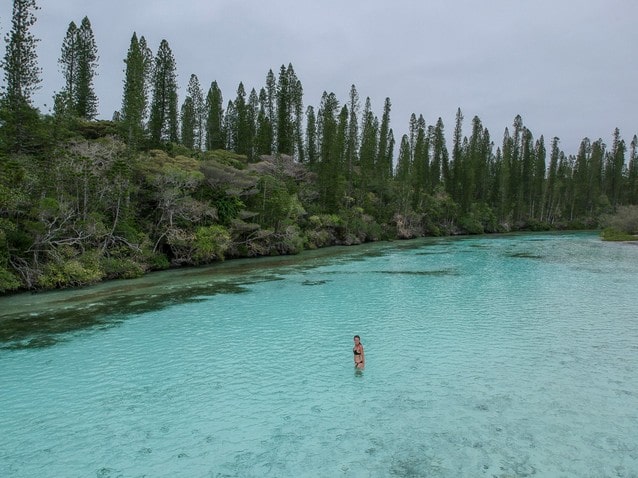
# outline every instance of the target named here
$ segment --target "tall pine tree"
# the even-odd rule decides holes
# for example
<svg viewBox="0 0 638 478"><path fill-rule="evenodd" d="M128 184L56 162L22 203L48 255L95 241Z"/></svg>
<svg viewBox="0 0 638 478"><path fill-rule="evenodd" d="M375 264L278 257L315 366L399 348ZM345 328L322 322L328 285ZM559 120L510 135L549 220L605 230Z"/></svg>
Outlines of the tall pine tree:
<svg viewBox="0 0 638 478"><path fill-rule="evenodd" d="M421 208L421 202L423 194L428 192L429 184L429 141L427 135L425 119L420 114L416 123L416 135L413 154L413 172L414 206L417 210Z"/></svg>
<svg viewBox="0 0 638 478"><path fill-rule="evenodd" d="M317 167L318 173L319 200L325 211L337 212L342 186L342 172L340 166L340 153L342 149L339 143L339 125L337 114L339 104L335 94L323 92L321 102L317 116L318 128L318 138L320 162Z"/></svg>
<svg viewBox="0 0 638 478"><path fill-rule="evenodd" d="M202 150L204 146L205 126L205 121L206 107L201 86L197 76L195 74L191 74L187 88L187 97L191 98L193 106L193 148L197 150Z"/></svg>
<svg viewBox="0 0 638 478"><path fill-rule="evenodd" d="M205 104L206 114L206 133L205 138L207 150L223 149L225 146L225 135L223 129L223 118L224 114L222 93L216 81L213 81L208 91Z"/></svg>
<svg viewBox="0 0 638 478"><path fill-rule="evenodd" d="M34 0L13 0L11 27L5 38L6 50L2 65L4 72L4 90L2 94L0 106L1 138L0 146L7 151L16 153L27 152L34 147L34 126L38 119L37 111L32 107L32 95L39 87L41 70L38 65L36 47L38 40L33 35L30 30L36 21L35 13L39 8Z"/></svg>
<svg viewBox="0 0 638 478"><path fill-rule="evenodd" d="M192 74L190 78L185 99L181 109L181 141L184 146L190 149L202 150L202 140L204 132L204 124L205 106L199 81L196 75Z"/></svg>
<svg viewBox="0 0 638 478"><path fill-rule="evenodd" d="M314 168L318 159L317 132L317 124L314 109L312 106L308 106L306 113L307 122L306 131L306 146L305 157L308 164L311 169Z"/></svg>
<svg viewBox="0 0 638 478"><path fill-rule="evenodd" d="M188 149L194 149L195 139L195 109L192 97L187 96L182 104L180 116L181 120L181 144Z"/></svg>
<svg viewBox="0 0 638 478"><path fill-rule="evenodd" d="M157 146L166 141L173 142L178 142L177 95L177 77L175 60L167 40L163 39L160 44L155 59L153 75L153 95L150 114L149 125L150 134L152 143Z"/></svg>
<svg viewBox="0 0 638 478"><path fill-rule="evenodd" d="M379 134L379 140L375 165L377 181L380 187L384 188L386 183L392 176L392 156L393 142L391 139L390 119L391 103L390 98L385 98L384 107Z"/></svg>
<svg viewBox="0 0 638 478"><path fill-rule="evenodd" d="M257 115L256 125L255 150L256 155L269 155L272 153L273 135L273 129L267 112L268 100L266 90L262 88L259 94L259 109Z"/></svg>
<svg viewBox="0 0 638 478"><path fill-rule="evenodd" d="M375 166L375 160L377 156L378 140L378 128L379 130L378 120L372 112L370 97L367 97L364 106L364 110L362 114L361 125L361 136L359 154L359 161L361 173L361 187L366 191L373 182Z"/></svg>
<svg viewBox="0 0 638 478"><path fill-rule="evenodd" d="M77 85L78 69L78 27L72 20L69 25L64 39L62 45L61 56L58 61L61 69L64 80L64 87L61 93L60 99L64 102L64 110L74 112L74 107L75 89Z"/></svg>
<svg viewBox="0 0 638 478"><path fill-rule="evenodd" d="M123 95L121 113L121 129L130 147L135 148L139 146L143 139L144 131L144 121L147 109L148 95L148 69L146 56L141 43L138 39L136 33L133 33L126 59L124 61L126 65Z"/></svg>
<svg viewBox="0 0 638 478"><path fill-rule="evenodd" d="M77 52L76 56L77 60L77 69L76 84L73 92L72 99L75 113L78 117L89 120L94 119L97 114L98 99L95 93L93 81L97 73L96 71L98 58L97 47L89 18L85 16L82 20L80 26L77 30L77 39L76 44Z"/></svg>
<svg viewBox="0 0 638 478"><path fill-rule="evenodd" d="M357 91L355 85L351 85L348 106L349 115L346 134L345 156L346 170L346 178L348 186L348 194L352 196L354 170L358 163L359 143L358 120L359 106L359 96Z"/></svg>

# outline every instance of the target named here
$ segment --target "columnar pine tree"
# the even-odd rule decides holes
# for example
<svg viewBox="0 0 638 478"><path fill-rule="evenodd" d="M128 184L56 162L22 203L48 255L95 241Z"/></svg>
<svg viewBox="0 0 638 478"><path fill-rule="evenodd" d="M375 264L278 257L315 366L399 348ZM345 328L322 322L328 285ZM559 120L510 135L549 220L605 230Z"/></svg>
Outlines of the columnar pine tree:
<svg viewBox="0 0 638 478"><path fill-rule="evenodd" d="M237 118L237 113L233 101L229 100L227 104L224 116L222 130L224 133L224 149L235 151L236 146L235 142L236 138Z"/></svg>
<svg viewBox="0 0 638 478"><path fill-rule="evenodd" d="M348 186L348 194L352 195L354 168L358 163L359 143L358 120L359 106L359 96L357 91L355 85L351 85L348 106L349 116L346 134L345 159L346 178Z"/></svg>
<svg viewBox="0 0 638 478"><path fill-rule="evenodd" d="M144 118L146 119L148 115L149 96L152 89L154 65L154 58L152 50L148 45L144 36L139 37L139 45L143 58L145 85L144 89L145 101L145 105Z"/></svg>
<svg viewBox="0 0 638 478"><path fill-rule="evenodd" d="M414 192L414 200L413 207L418 210L421 209L421 202L423 193L427 193L430 184L429 177L429 141L427 135L425 119L420 114L416 123L416 136L414 144L413 159L413 175L412 179Z"/></svg>
<svg viewBox="0 0 638 478"><path fill-rule="evenodd" d="M512 172L512 168L516 169L517 165L514 165L514 141L507 126L503 134L502 157L503 162L501 170L502 172L501 176L502 182L499 188L499 213L501 221L506 220L506 216L510 216L514 205L516 189L518 185L515 178L513 180L512 175L517 173Z"/></svg>
<svg viewBox="0 0 638 478"><path fill-rule="evenodd" d="M416 140L417 132L417 118L415 113L411 113L409 121L408 137L410 152L410 157L411 161L413 160L415 144Z"/></svg>
<svg viewBox="0 0 638 478"><path fill-rule="evenodd" d="M361 135L359 155L359 160L361 172L361 185L362 189L367 190L372 183L374 178L375 162L377 156L378 140L378 120L374 115L371 108L371 99L367 97L365 103L361 121Z"/></svg>
<svg viewBox="0 0 638 478"><path fill-rule="evenodd" d="M605 179L607 195L614 209L619 205L621 197L621 192L623 184L623 171L625 160L626 144L620 137L620 131L616 127L613 134L613 141L611 150L607 156L605 170Z"/></svg>
<svg viewBox="0 0 638 478"><path fill-rule="evenodd" d="M194 149L195 141L195 110L193 98L187 95L182 105L180 114L181 134L181 144L188 149Z"/></svg>
<svg viewBox="0 0 638 478"><path fill-rule="evenodd" d="M193 113L193 148L197 150L202 150L204 144L206 107L201 86L197 76L192 73L187 89L187 97L190 97L192 101Z"/></svg>
<svg viewBox="0 0 638 478"><path fill-rule="evenodd" d="M336 166L341 176L345 179L346 174L345 167L346 167L345 160L346 138L349 114L347 105L343 105L338 116L337 131L335 139L332 143L332 147L334 151L333 155L337 161Z"/></svg>
<svg viewBox="0 0 638 478"><path fill-rule="evenodd" d="M256 143L258 120L260 108L259 103L259 98L255 89L253 88L248 96L248 101L246 107L246 119L248 135L247 144L247 153L248 159L252 161L257 159L258 155Z"/></svg>
<svg viewBox="0 0 638 478"><path fill-rule="evenodd" d="M489 203L489 190L491 186L490 175L490 169L492 165L492 145L489 132L482 124L478 116L475 116L472 122L473 126L469 144L468 155L470 172L469 173L473 186L473 197L472 201L484 203Z"/></svg>
<svg viewBox="0 0 638 478"><path fill-rule="evenodd" d="M277 99L276 103L277 121L276 131L277 153L292 155L293 151L292 124L292 88L291 81L293 79L283 64L280 69L277 86Z"/></svg>
<svg viewBox="0 0 638 478"><path fill-rule="evenodd" d="M248 119L246 99L246 93L242 82L240 82L237 89L237 95L234 102L235 120L232 124L232 134L234 150L237 154L247 155L249 150L250 130Z"/></svg>
<svg viewBox="0 0 638 478"><path fill-rule="evenodd" d="M481 176L476 180L479 188L479 196L484 201L489 203L491 195L491 191L495 186L494 179L491 173L494 166L494 159L495 159L493 151L494 144L491 139L491 136L488 129L484 127L483 132L483 154L485 159L484 164L484 170Z"/></svg>
<svg viewBox="0 0 638 478"><path fill-rule="evenodd" d="M308 106L306 113L307 122L306 131L305 155L304 156L311 170L315 167L318 160L317 131L317 124L314 109L312 106Z"/></svg>
<svg viewBox="0 0 638 478"><path fill-rule="evenodd" d="M225 146L225 135L223 129L223 119L224 115L222 93L216 81L213 81L207 94L206 101L206 149L209 150L223 149Z"/></svg>
<svg viewBox="0 0 638 478"><path fill-rule="evenodd" d="M153 144L157 146L165 141L178 142L177 97L177 78L175 61L167 40L162 40L155 58L153 74L153 95L149 123L150 136Z"/></svg>
<svg viewBox="0 0 638 478"><path fill-rule="evenodd" d="M318 178L319 198L321 204L324 210L332 212L336 212L338 207L342 181L339 160L338 129L337 110L339 105L336 97L334 93L329 93L324 92L321 101L317 117L318 125L318 138L320 161L318 165Z"/></svg>
<svg viewBox="0 0 638 478"><path fill-rule="evenodd" d="M534 155L534 141L532 132L528 128L524 128L522 136L521 161L521 178L519 199L520 199L519 211L521 219L528 219L531 215L530 206L532 202L531 194L534 181L534 164L535 160Z"/></svg>
<svg viewBox="0 0 638 478"><path fill-rule="evenodd" d="M256 126L255 149L257 155L268 155L272 154L273 136L273 129L268 114L268 99L266 91L263 87L259 94L259 110L257 115Z"/></svg>
<svg viewBox="0 0 638 478"><path fill-rule="evenodd" d="M267 118L272 130L272 144L270 150L272 152L276 151L277 145L276 146L277 120L277 82L274 74L272 70L269 70L266 77L265 93L265 109Z"/></svg>
<svg viewBox="0 0 638 478"><path fill-rule="evenodd" d="M34 135L33 126L38 119L37 111L32 107L31 100L32 95L39 87L41 70L38 65L36 47L38 40L33 35L30 30L36 21L34 12L39 9L34 0L13 0L11 27L5 38L6 50L2 65L4 72L4 83L0 107L0 115L2 139L0 143L6 151L19 153L29 151L33 146Z"/></svg>
<svg viewBox="0 0 638 478"><path fill-rule="evenodd" d="M408 135L404 134L401 139L396 169L395 178L398 182L407 184L411 174L411 149Z"/></svg>
<svg viewBox="0 0 638 478"><path fill-rule="evenodd" d="M592 151L592 147L589 138L584 138L581 142L576 156L573 173L574 193L572 207L572 215L579 215L583 214L591 207L592 199L590 195L589 182L589 176L590 160Z"/></svg>
<svg viewBox="0 0 638 478"><path fill-rule="evenodd" d="M291 64L289 64L287 68L281 65L276 91L276 152L280 154L295 155L297 149L302 142L301 134L302 112L303 105L302 100L303 94L301 84L298 79ZM267 91L271 89L267 84Z"/></svg>
<svg viewBox="0 0 638 478"><path fill-rule="evenodd" d="M137 37L136 33L133 33L126 59L124 61L126 65L121 114L121 128L126 139L130 147L135 148L139 146L143 139L144 131L144 122L147 105L147 87L148 81L146 60L145 53L141 44Z"/></svg>
<svg viewBox="0 0 638 478"><path fill-rule="evenodd" d="M483 172L486 168L486 154L484 150L483 128L480 119L475 115L472 121L472 132L465 148L457 154L464 156L461 160L463 163L461 178L456 180L457 188L456 192L460 200L461 210L465 212L469 211L474 203L480 201L480 193L479 193Z"/></svg>
<svg viewBox="0 0 638 478"><path fill-rule="evenodd" d="M299 162L305 162L304 154L303 125L303 89L300 80L294 76L294 80L291 93L292 93L292 111L293 119L292 132L294 155Z"/></svg>
<svg viewBox="0 0 638 478"><path fill-rule="evenodd" d="M591 144L591 152L588 183L593 204L597 209L608 207L608 198L603 195L603 169L606 145L604 143L600 138ZM600 210L596 212L608 212Z"/></svg>
<svg viewBox="0 0 638 478"><path fill-rule="evenodd" d="M84 16L77 31L77 70L76 85L74 89L72 98L74 105L75 114L80 118L87 119L94 119L97 114L98 99L94 90L93 80L96 75L97 62L98 58L97 51L97 47L89 18Z"/></svg>
<svg viewBox="0 0 638 478"><path fill-rule="evenodd" d="M461 203L462 208L467 209L467 195L472 193L461 190L466 186L465 182L469 171L466 163L470 158L463 158L462 143L462 126L464 117L459 107L456 114L455 125L453 136L452 159L450 167L450 174L449 183L446 182L446 188L454 200Z"/></svg>
<svg viewBox="0 0 638 478"><path fill-rule="evenodd" d="M558 184L558 168L560 152L559 147L559 137L554 137L552 141L550 156L550 160L547 175L545 211L544 215L541 215L541 220L553 223L558 216L557 212L559 200L559 194L560 184Z"/></svg>
<svg viewBox="0 0 638 478"><path fill-rule="evenodd" d="M432 189L435 190L440 186L447 187L450 181L449 160L448 151L445 142L443 120L439 117L436 124L431 130L431 138L430 140L432 149L431 168L430 174L432 182Z"/></svg>
<svg viewBox="0 0 638 478"><path fill-rule="evenodd" d="M505 146L504 149L504 159L508 160L509 168L509 175L510 183L508 188L509 196L508 200L515 220L520 220L522 211L521 210L523 199L521 195L522 185L522 163L521 159L523 122L521 116L517 115L514 119L513 126L513 131L508 151L509 155L505 155Z"/></svg>
<svg viewBox="0 0 638 478"><path fill-rule="evenodd" d="M196 75L192 74L188 84L186 97L182 105L180 117L181 119L181 144L190 149L201 150L203 133L205 110L203 96L199 82Z"/></svg>
<svg viewBox="0 0 638 478"><path fill-rule="evenodd" d="M67 110L74 110L75 89L78 82L78 27L72 20L69 25L64 39L62 45L61 56L58 61L61 68L64 81L64 87L61 93L61 98L65 103Z"/></svg>
<svg viewBox="0 0 638 478"><path fill-rule="evenodd" d="M546 149L543 135L542 134L536 143L534 152L535 158L534 170L532 190L531 216L536 219L540 219L542 212L542 206L544 202L544 189L546 170Z"/></svg>
<svg viewBox="0 0 638 478"><path fill-rule="evenodd" d="M390 117L391 103L389 98L386 98L379 132L379 138L377 154L375 161L376 176L379 186L384 187L385 182L392 176L391 164L387 163L388 152L389 148L390 126Z"/></svg>
<svg viewBox="0 0 638 478"><path fill-rule="evenodd" d="M411 195L410 193L412 189L411 179L412 171L410 137L406 134L404 134L401 139L397 162L396 173L394 177L397 186L398 204L399 211L403 214L407 214L411 205Z"/></svg>

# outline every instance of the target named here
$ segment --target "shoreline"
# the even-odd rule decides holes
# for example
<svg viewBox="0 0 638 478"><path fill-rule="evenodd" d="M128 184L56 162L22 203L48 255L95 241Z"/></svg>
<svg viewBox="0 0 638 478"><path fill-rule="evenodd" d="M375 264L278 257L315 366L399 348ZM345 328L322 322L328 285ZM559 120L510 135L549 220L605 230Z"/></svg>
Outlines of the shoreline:
<svg viewBox="0 0 638 478"><path fill-rule="evenodd" d="M227 268L240 262L243 266L244 261L262 261L269 260L281 262L287 262L297 258L302 254L313 253L329 255L340 248L349 249L368 245L387 244L418 240L445 240L469 237L494 237L504 235L529 234L538 233L556 234L579 232L601 232L596 229L553 229L542 231L520 230L478 234L454 234L439 236L420 236L408 238L394 238L350 244L337 243L322 247L305 249L296 254L286 254L246 257L233 257L222 260L199 265L171 266L165 269L150 270L137 277L129 278L119 277L101 280L91 283L71 287L22 289L11 291L0 295L0 300L23 294L39 295L57 291L80 291L106 284L117 283L128 283L157 274L181 271L195 271L215 267ZM638 238L634 241L605 241L608 242L631 242L638 244Z"/></svg>

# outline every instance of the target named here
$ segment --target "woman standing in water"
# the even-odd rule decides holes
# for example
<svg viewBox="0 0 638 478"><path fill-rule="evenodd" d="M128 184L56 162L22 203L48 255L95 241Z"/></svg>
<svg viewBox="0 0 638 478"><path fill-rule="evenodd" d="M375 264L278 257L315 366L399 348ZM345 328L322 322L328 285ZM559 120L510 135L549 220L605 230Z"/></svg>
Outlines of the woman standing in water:
<svg viewBox="0 0 638 478"><path fill-rule="evenodd" d="M363 369L365 365L365 358L363 345L360 343L360 339L359 335L354 335L354 346L353 350L354 358L355 368L359 369Z"/></svg>

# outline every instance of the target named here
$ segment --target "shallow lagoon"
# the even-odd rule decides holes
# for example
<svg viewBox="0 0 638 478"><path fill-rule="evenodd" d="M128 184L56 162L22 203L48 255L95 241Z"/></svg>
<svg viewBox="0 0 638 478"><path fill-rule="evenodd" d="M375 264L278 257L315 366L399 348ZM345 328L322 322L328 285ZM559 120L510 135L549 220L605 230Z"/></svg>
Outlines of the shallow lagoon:
<svg viewBox="0 0 638 478"><path fill-rule="evenodd" d="M420 240L317 251L294 257L230 262L212 267L154 274L139 280L104 284L84 290L22 295L0 300L0 476L195 477L399 476L574 477L638 477L638 246L602 242L592 233L565 233ZM360 375L352 367L352 335L361 334L368 365Z"/></svg>

